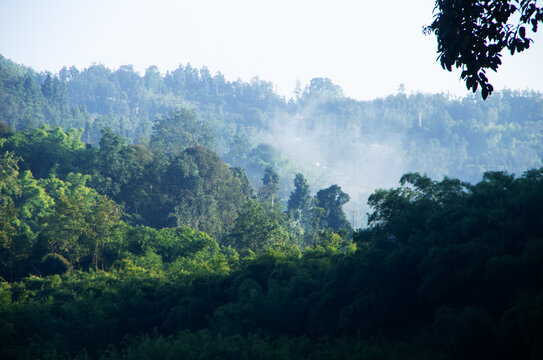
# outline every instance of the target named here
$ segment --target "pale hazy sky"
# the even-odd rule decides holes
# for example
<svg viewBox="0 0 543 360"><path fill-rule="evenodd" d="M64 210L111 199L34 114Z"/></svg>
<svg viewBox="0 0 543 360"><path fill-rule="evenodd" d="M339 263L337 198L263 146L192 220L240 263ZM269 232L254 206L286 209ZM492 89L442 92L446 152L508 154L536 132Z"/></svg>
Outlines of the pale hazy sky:
<svg viewBox="0 0 543 360"><path fill-rule="evenodd" d="M395 0L381 1L341 0L276 0L270 1L248 0L151 1L79 0L0 0L0 54L18 63L33 67L37 71L47 70L57 72L63 66L76 65L80 70L96 62L114 69L130 63L141 73L151 65L157 65L163 73L189 63L194 67L207 66L213 75L220 70L229 81L239 78L247 81L256 76L274 83L280 94L290 97L298 79L305 86L313 77L327 77L342 87L346 95L358 99L371 99L395 93L402 82L408 91L445 92L460 95L467 93L457 71L452 73L444 71L436 61L436 37L422 35L422 27L432 22L433 0ZM543 91L543 31L539 31L530 50L512 57L504 56L502 66L497 73L490 72L489 77L495 88L532 89Z"/></svg>

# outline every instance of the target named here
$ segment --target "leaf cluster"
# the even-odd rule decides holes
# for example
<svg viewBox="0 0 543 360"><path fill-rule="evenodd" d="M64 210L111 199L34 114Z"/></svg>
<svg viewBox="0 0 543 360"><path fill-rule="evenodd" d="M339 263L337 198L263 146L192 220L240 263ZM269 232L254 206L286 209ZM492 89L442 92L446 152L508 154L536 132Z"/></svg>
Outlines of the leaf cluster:
<svg viewBox="0 0 543 360"><path fill-rule="evenodd" d="M509 1L497 0L436 0L436 12L434 22L423 30L427 33L433 33L437 36L439 59L443 68L451 71L453 66L462 69L461 77L465 82L468 89L474 92L481 86L481 95L484 100L494 91L486 75L486 70L490 69L496 71L501 63L501 52L506 49L512 54L528 49L532 41L526 34L526 25L531 26L532 32L537 32L539 22L543 22L543 7L538 6L538 0L513 0ZM517 23L511 23L510 18L516 14L519 18Z"/></svg>

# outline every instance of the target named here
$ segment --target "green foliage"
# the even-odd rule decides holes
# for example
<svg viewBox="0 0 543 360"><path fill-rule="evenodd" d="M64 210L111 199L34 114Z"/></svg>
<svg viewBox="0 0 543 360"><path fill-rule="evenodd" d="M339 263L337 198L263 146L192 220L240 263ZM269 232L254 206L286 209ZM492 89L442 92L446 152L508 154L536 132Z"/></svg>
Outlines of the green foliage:
<svg viewBox="0 0 543 360"><path fill-rule="evenodd" d="M302 170L312 188L322 188L331 184L359 183L363 178L364 199L375 185L383 181L378 175L381 167L400 170L407 168L427 173L436 178L446 175L477 182L485 171L498 169L518 173L541 165L541 94L504 90L484 103L475 97L453 99L444 94L437 95L400 93L371 101L356 101L341 95L341 90L327 79L314 79L305 88L308 95L287 101L276 94L272 84L259 80L229 82L219 73L213 76L207 70L184 66L161 76L156 67L150 67L148 74L141 76L128 65L114 71L98 64L80 71L74 67L62 69L58 76L46 73L40 74L1 57L0 69L3 87L0 91L0 112L6 111L3 121L16 130L31 129L44 122L52 127L85 129L81 139L87 144L99 144L103 127L109 127L114 134L127 139L128 144L148 144L154 126L173 109L193 109L198 119L205 119L212 123L215 136L214 149L229 165L243 167L254 186L258 186L264 170L269 164L283 178L290 178ZM277 196L285 205L292 190L291 183L282 182ZM317 151L312 151L311 146L300 148L296 142L301 139L307 144L315 143ZM359 194L351 193L354 202L358 202ZM33 171L34 176L40 177L49 175ZM71 170L88 174L84 169ZM134 221L142 222L135 213ZM350 207L361 207L352 202ZM116 198L117 202L129 202Z"/></svg>
<svg viewBox="0 0 543 360"><path fill-rule="evenodd" d="M66 128L82 128L89 120L88 114L83 107L77 106L69 107L65 83L61 82L58 77L49 73L37 74L31 69L18 65L0 55L0 119L12 128L18 130L34 128L41 123L45 123L53 127L62 126Z"/></svg>
<svg viewBox="0 0 543 360"><path fill-rule="evenodd" d="M214 136L212 128L205 122L199 119L195 111L185 108L171 110L168 115L164 116L155 123L154 128L154 132L151 138L150 146L154 149L158 149L168 154L174 154L182 151L189 147L201 146L210 147L213 143Z"/></svg>
<svg viewBox="0 0 543 360"><path fill-rule="evenodd" d="M302 234L310 228L310 215L312 200L308 183L303 174L297 173L293 181L294 183L294 190L290 195L287 205L287 209L289 217L293 223L294 226L298 228L300 233Z"/></svg>
<svg viewBox="0 0 543 360"><path fill-rule="evenodd" d="M316 195L316 206L323 209L323 213L320 219L319 229L331 229L336 232L341 231L341 230L351 232L352 228L349 222L347 221L345 213L343 211L342 206L347 203L350 199L349 195L343 192L338 185L333 185L326 189L319 190Z"/></svg>
<svg viewBox="0 0 543 360"><path fill-rule="evenodd" d="M465 80L467 88L475 92L480 84L482 98L485 99L494 91L485 74L487 69L496 71L501 63L501 54L504 49L509 50L512 56L515 52L521 52L529 48L531 40L527 35L525 26L531 26L532 32L537 32L539 22L543 23L543 9L537 0L513 1L492 0L459 2L454 0L437 0L435 19L431 25L425 28L426 33L435 33L437 38L439 58L443 68L451 71L453 65L462 69L461 78Z"/></svg>
<svg viewBox="0 0 543 360"><path fill-rule="evenodd" d="M537 358L541 355L539 326L543 307L543 282L540 271L543 261L543 169L536 169L517 177L501 172L489 173L475 186L446 178L438 182L418 173L409 173L400 178L400 188L377 191L370 200L374 210L369 227L354 233L355 246L331 231L320 232L319 243L301 253L270 244L269 248L247 257L250 247L241 248L243 258L239 262L230 247L222 249L206 234L187 228L158 230L121 224L123 234L119 260L107 271L72 272L61 276L31 277L12 283L0 283L0 349L2 357L29 358L48 358L63 354L75 358L169 358L183 353L187 358L239 357L243 358L430 359L454 359ZM246 225L249 236L227 239L249 243L258 233L249 233L253 223L262 228L273 222L260 204L248 203L235 228Z"/></svg>
<svg viewBox="0 0 543 360"><path fill-rule="evenodd" d="M144 154L145 150L137 147L128 147L123 139L116 135L109 128L105 128L101 131L102 135L100 142L100 146L94 158L94 164L92 164L92 169L95 174L93 178L93 186L101 193L116 199L122 198L123 194L128 191L127 187L131 187L132 183L142 176L144 167L149 164L151 155Z"/></svg>
<svg viewBox="0 0 543 360"><path fill-rule="evenodd" d="M16 158L11 153L7 152L0 156L1 166L0 191L1 198L0 203L0 237L1 241L0 256L0 275L11 280L19 276L26 271L25 266L19 266L30 257L40 229L40 221L47 213L53 201L39 185L30 172L26 170L20 177Z"/></svg>
<svg viewBox="0 0 543 360"><path fill-rule="evenodd" d="M17 181L17 177L19 173L18 158L14 154L9 152L6 152L0 155L0 192L3 196L1 202L3 204L8 200L8 196L17 195L22 191L18 185Z"/></svg>
<svg viewBox="0 0 543 360"><path fill-rule="evenodd" d="M246 200L253 198L254 194L254 189L252 185L250 180L243 169L239 167L233 167L235 168L231 168L234 176L241 188L242 192L244 195Z"/></svg>
<svg viewBox="0 0 543 360"><path fill-rule="evenodd" d="M86 159L85 150L85 145L81 140L82 133L72 129L65 133L61 128L51 129L45 124L36 129L25 131L20 131L0 142L0 152L8 151L13 152L25 160L20 164L22 170L30 170L36 178L43 178L51 176L49 175L65 176L70 172L75 172L81 169L81 163Z"/></svg>
<svg viewBox="0 0 543 360"><path fill-rule="evenodd" d="M272 207L274 207L275 197L277 196L277 192L279 188L280 179L278 174L271 166L267 166L264 171L264 175L262 181L263 186L259 190L259 199L263 202L269 202Z"/></svg>
<svg viewBox="0 0 543 360"><path fill-rule="evenodd" d="M48 266L62 270L65 264L69 270L75 267L83 268L105 266L103 253L106 243L112 238L112 229L117 222L120 215L116 205L105 197L98 195L96 191L86 186L87 177L80 174L69 174L64 182L57 178L35 180L29 170L18 176L16 164L11 154L1 156L11 161L7 169L12 169L9 181L9 191L3 190L1 207L2 217L0 232L2 240L0 274L9 280L37 272L47 274L54 272Z"/></svg>
<svg viewBox="0 0 543 360"><path fill-rule="evenodd" d="M293 211L301 213L305 211L309 208L311 201L309 186L307 182L302 173L297 173L293 181L294 183L294 190L290 195L287 207L289 211ZM294 216L296 220L300 218L300 214Z"/></svg>
<svg viewBox="0 0 543 360"><path fill-rule="evenodd" d="M187 148L183 153L173 158L165 173L161 184L165 194L170 195L170 211L168 215L173 221L173 226L189 226L206 232L214 236L220 237L233 226L234 221L238 215L245 200L247 189L242 189L243 185L233 171L225 165L215 153L202 147ZM237 175L242 176L239 170Z"/></svg>
<svg viewBox="0 0 543 360"><path fill-rule="evenodd" d="M15 133L14 129L9 126L6 122L0 122L0 139L2 138L6 138L14 134Z"/></svg>
<svg viewBox="0 0 543 360"><path fill-rule="evenodd" d="M290 241L288 232L282 225L283 221L281 213L267 212L260 204L250 201L244 205L243 210L236 220L233 228L227 236L224 243L231 246L239 252L243 257L253 253L259 254L273 248L281 248L289 245Z"/></svg>
<svg viewBox="0 0 543 360"><path fill-rule="evenodd" d="M2 140L0 149L4 152L13 152L23 158L21 170L30 170L40 178L44 179L54 176L47 184L54 187L53 178L74 180L73 175L68 174L73 171L93 174L88 182L90 186L119 203L124 204L128 220L134 223L151 225L158 228L168 226L191 226L220 237L231 227L245 199L252 195L252 189L246 176L241 169L233 170L227 167L216 154L209 150L202 148L187 149L182 153L169 157L153 152L141 145L127 145L125 140L114 134L107 127L103 130L99 149L87 148L80 140L81 133L74 131L65 132L59 128L52 130L44 126L31 131L22 131Z"/></svg>

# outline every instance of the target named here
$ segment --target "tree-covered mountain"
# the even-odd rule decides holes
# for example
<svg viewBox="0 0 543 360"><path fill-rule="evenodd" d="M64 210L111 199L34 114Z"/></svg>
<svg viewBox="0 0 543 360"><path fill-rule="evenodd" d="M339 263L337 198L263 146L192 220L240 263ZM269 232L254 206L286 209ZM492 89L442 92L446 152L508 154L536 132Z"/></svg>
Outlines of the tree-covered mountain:
<svg viewBox="0 0 543 360"><path fill-rule="evenodd" d="M153 142L153 127L177 108L191 108L212 141L211 146L225 162L244 169L255 187L260 187L262 174L267 165L275 168L280 176L279 197L285 209L295 173L303 172L313 191L338 183L351 197L347 212L356 211L359 218L363 203L375 188L394 185L393 180L408 171L417 171L439 178L445 175L475 182L487 171L502 170L518 174L541 164L543 99L540 93L503 90L484 101L475 95L464 98L454 98L445 94L407 94L401 89L397 94L369 101L358 101L345 97L341 88L328 79L318 78L296 91L292 99L285 99L275 93L273 84L256 78L248 82L227 80L219 73L212 75L206 68L196 69L187 64L164 74L155 66L151 66L141 75L128 65L113 71L102 65L93 65L86 69L64 68L57 74L39 73L1 57L0 66L2 114L0 120L18 130L44 123L54 127L83 129L82 141L98 146L103 127L108 127L117 135L134 144ZM361 226L361 217L355 223Z"/></svg>

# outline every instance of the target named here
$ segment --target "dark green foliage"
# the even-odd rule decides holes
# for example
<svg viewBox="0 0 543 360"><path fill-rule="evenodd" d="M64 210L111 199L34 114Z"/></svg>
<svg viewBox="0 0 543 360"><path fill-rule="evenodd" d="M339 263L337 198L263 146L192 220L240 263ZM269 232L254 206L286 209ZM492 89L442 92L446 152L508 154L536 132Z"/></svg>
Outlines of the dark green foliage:
<svg viewBox="0 0 543 360"><path fill-rule="evenodd" d="M225 244L231 246L238 251L241 255L246 256L251 253L260 254L272 248L281 248L291 245L288 230L282 225L286 225L284 221L283 216L280 212L266 211L260 204L253 202L247 202L244 206L243 210L235 221L234 227L225 239Z"/></svg>
<svg viewBox="0 0 543 360"><path fill-rule="evenodd" d="M20 164L21 170L30 170L36 178L43 178L53 175L64 177L70 172L81 172L83 165L88 159L85 148L85 144L81 140L82 133L73 129L65 133L61 128L52 129L45 125L43 125L36 129L24 131L20 131L9 137L0 141L0 152L8 151L13 152L24 159Z"/></svg>
<svg viewBox="0 0 543 360"><path fill-rule="evenodd" d="M188 229L155 229L123 226L124 241L118 250L119 261L107 272L79 272L42 278L30 277L17 282L0 282L0 335L2 358L49 358L64 354L73 358L135 359L151 357L168 358L182 354L188 358L234 357L238 358L415 359L454 359L539 358L543 307L543 278L540 270L543 263L543 169L529 171L519 178L500 172L488 173L482 181L474 185L447 178L439 182L414 172L402 176L400 188L376 192L370 200L374 209L369 228L354 233L358 249L331 232L321 234L320 243L300 253L280 246L239 262L229 248L221 248L207 235ZM240 219L253 217L264 224L267 218L259 205L251 204ZM63 269L57 258L55 267Z"/></svg>
<svg viewBox="0 0 543 360"><path fill-rule="evenodd" d="M438 47L439 59L443 68L451 71L453 66L462 69L461 78L465 80L467 88L475 92L480 84L482 98L485 99L494 91L486 76L486 70L490 69L496 71L501 63L501 54L504 49L509 50L512 55L516 52L521 52L529 48L531 40L527 35L525 26L529 26L533 32L537 31L539 23L543 23L543 8L537 0L513 0L509 1L499 0L479 0L467 1L445 0L436 0L437 13L432 24L424 29L426 33L435 33L438 41ZM519 18L511 21L510 17Z"/></svg>
<svg viewBox="0 0 543 360"><path fill-rule="evenodd" d="M320 218L319 229L331 229L336 232L344 231L351 232L352 228L346 217L346 216L342 208L350 199L349 195L343 192L338 185L333 185L326 189L319 190L316 195L316 206L323 209L322 217Z"/></svg>
<svg viewBox="0 0 543 360"><path fill-rule="evenodd" d="M70 172L77 172L91 174L89 185L100 193L123 205L126 213L125 219L134 224L146 224L157 228L177 226L190 226L207 232L212 235L220 238L231 228L245 200L253 195L253 190L242 169L233 170L226 166L215 153L202 147L189 148L182 152L167 156L159 152L153 152L141 145L127 145L125 140L116 135L108 128L103 129L99 148L95 149L84 145L80 139L81 134L73 130L66 133L59 128L53 130L43 126L34 130L18 132L0 142L0 149L3 153L12 152L23 158L20 164L21 170L29 170L38 178L57 177L64 180Z"/></svg>
<svg viewBox="0 0 543 360"><path fill-rule="evenodd" d="M291 194L288 201L287 210L297 212L301 213L294 216L295 219L299 219L301 214L302 213L308 210L311 202L310 190L307 181L301 173L297 173L293 181L294 183L294 190Z"/></svg>
<svg viewBox="0 0 543 360"><path fill-rule="evenodd" d="M277 338L256 332L243 336L236 335L224 336L218 336L207 330L197 332L182 332L172 337L156 336L129 337L122 348L108 353L104 359L117 359L124 355L128 359L132 360L153 358L170 359L177 359L180 352L188 359L209 359L226 358L245 359L249 360L258 359L325 359L349 360L354 359L401 359L400 354L409 347L402 344L388 349L377 341L362 343L355 342L347 338L329 339L314 342L306 337L281 336Z"/></svg>
<svg viewBox="0 0 543 360"><path fill-rule="evenodd" d="M173 215L177 226L181 225L190 226L205 231L214 236L220 236L230 229L238 215L245 200L247 189L243 189L242 184L231 169L226 166L215 153L202 147L187 148L170 166L166 173L166 193L179 197L174 206Z"/></svg>
<svg viewBox="0 0 543 360"><path fill-rule="evenodd" d="M10 127L7 123L3 122L0 122L0 138L6 138L14 134L15 133L14 129Z"/></svg>
<svg viewBox="0 0 543 360"><path fill-rule="evenodd" d="M119 221L121 214L119 207L110 200L86 185L90 176L70 173L64 181L54 177L35 180L28 170L19 176L16 159L10 152L2 155L2 174L0 190L2 194L0 205L0 276L11 281L32 274L53 274L67 271L93 269L112 269L113 264L131 262L157 270L193 272L209 271L225 272L237 255L231 250L220 250L217 242L206 234L190 229L155 229L143 227L131 227Z"/></svg>
<svg viewBox="0 0 543 360"><path fill-rule="evenodd" d="M92 163L87 165L87 170L95 175L92 180L93 187L103 194L113 198L120 202L127 201L125 199L132 190L135 182L139 181L143 175L145 167L149 165L152 155L148 150L138 146L127 146L126 141L113 133L108 127L101 130L102 137L99 144L99 148L96 152L92 152L94 159Z"/></svg>
<svg viewBox="0 0 543 360"><path fill-rule="evenodd" d="M12 154L7 152L4 154L0 155L0 249L0 260L4 269L3 276L9 280L13 280L13 273L16 262L22 258L25 258L28 254L24 248L26 244L20 246L18 239L21 235L18 231L17 224L17 210L15 206L15 199L22 195L22 186L17 180L19 173L19 169L17 165L18 159ZM6 270L9 270L9 276Z"/></svg>
<svg viewBox="0 0 543 360"><path fill-rule="evenodd" d="M287 205L287 209L288 215L295 227L298 227L302 233L310 229L310 221L312 200L308 183L303 174L297 173L294 179L294 190L290 195Z"/></svg>
<svg viewBox="0 0 543 360"><path fill-rule="evenodd" d="M267 166L264 171L264 175L262 179L262 186L259 191L259 198L265 202L269 202L272 207L274 207L274 202L277 195L277 192L279 188L280 180L278 173L270 166Z"/></svg>
<svg viewBox="0 0 543 360"><path fill-rule="evenodd" d="M115 201L124 204L130 222L152 226L156 228L182 226L188 226L205 231L213 236L220 237L230 229L246 198L252 191L242 170L233 170L226 166L215 153L202 147L188 148L183 152L167 157L160 153L152 152L142 146L125 146L117 141L118 146L100 148L97 153L97 164L92 182L99 191L112 197Z"/></svg>

